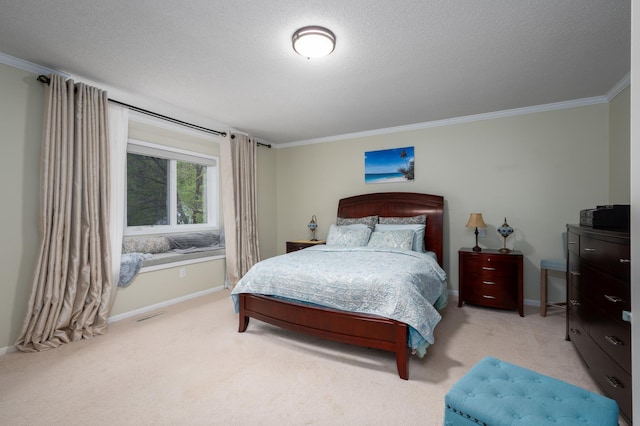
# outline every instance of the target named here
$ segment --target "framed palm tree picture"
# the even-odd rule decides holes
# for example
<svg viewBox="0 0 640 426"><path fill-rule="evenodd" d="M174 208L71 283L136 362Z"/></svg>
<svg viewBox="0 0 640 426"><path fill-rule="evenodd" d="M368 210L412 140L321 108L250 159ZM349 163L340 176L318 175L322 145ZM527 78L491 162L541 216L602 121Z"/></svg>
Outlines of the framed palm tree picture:
<svg viewBox="0 0 640 426"><path fill-rule="evenodd" d="M383 150L364 152L365 172L365 184L382 183L405 182L414 180L414 169L415 165L414 156L414 147L402 147Z"/></svg>

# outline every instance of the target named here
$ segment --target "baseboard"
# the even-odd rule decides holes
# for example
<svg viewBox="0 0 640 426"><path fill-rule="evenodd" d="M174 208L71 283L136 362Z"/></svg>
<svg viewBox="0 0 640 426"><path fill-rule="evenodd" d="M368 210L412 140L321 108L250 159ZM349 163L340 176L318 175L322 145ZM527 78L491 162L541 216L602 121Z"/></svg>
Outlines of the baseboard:
<svg viewBox="0 0 640 426"><path fill-rule="evenodd" d="M161 308L192 299L223 290L225 286L220 286L198 292L152 305L121 314L116 315L108 318L108 323L111 323L125 319ZM13 345L6 347L0 348L0 356L17 351L16 347Z"/></svg>
<svg viewBox="0 0 640 426"><path fill-rule="evenodd" d="M524 299L523 301L523 305L540 307L541 305L539 300L529 299ZM457 300L459 295L459 291L450 289L448 291L449 296L455 296L456 301Z"/></svg>
<svg viewBox="0 0 640 426"><path fill-rule="evenodd" d="M0 348L0 356L2 356L17 351L16 347L13 344L12 346L4 347L5 348Z"/></svg>
<svg viewBox="0 0 640 426"><path fill-rule="evenodd" d="M148 306L124 313L112 316L108 318L108 323L111 323L126 319L175 304L192 299L223 290L225 286L220 286L187 295Z"/></svg>

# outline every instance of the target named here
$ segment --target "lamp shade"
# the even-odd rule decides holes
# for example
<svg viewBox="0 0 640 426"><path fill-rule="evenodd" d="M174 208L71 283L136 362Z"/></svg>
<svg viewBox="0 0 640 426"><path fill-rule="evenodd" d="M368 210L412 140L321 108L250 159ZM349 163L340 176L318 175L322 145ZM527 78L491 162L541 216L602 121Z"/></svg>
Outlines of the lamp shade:
<svg viewBox="0 0 640 426"><path fill-rule="evenodd" d="M471 228L486 228L487 226L484 221L481 213L471 213L467 224L466 223L466 227Z"/></svg>
<svg viewBox="0 0 640 426"><path fill-rule="evenodd" d="M308 58L325 56L334 51L336 39L334 34L329 30L325 28L317 26L310 26L299 29L293 34L292 39L293 49L300 55Z"/></svg>

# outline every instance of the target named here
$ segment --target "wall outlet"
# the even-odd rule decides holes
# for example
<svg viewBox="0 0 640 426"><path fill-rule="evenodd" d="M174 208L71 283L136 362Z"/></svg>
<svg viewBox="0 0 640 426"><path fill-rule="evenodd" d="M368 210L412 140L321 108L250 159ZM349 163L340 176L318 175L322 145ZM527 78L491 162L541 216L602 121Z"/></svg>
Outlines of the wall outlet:
<svg viewBox="0 0 640 426"><path fill-rule="evenodd" d="M182 277L186 277L186 269L184 268L180 268L179 271L179 277L184 278Z"/></svg>

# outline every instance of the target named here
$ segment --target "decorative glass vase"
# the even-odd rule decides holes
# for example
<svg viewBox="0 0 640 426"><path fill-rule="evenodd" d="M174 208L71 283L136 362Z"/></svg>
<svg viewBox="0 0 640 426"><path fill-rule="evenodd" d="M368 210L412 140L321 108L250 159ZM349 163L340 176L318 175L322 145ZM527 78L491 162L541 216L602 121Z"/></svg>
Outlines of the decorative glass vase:
<svg viewBox="0 0 640 426"><path fill-rule="evenodd" d="M315 235L317 227L316 217L317 216L313 215L310 222L309 222L307 226L311 231L311 240L309 241L317 241Z"/></svg>
<svg viewBox="0 0 640 426"><path fill-rule="evenodd" d="M506 216L503 225L497 228L497 232L504 238L504 244L503 248L499 249L500 254L501 253L508 253L512 251L506 247L506 240L508 236L512 234L514 230L507 222Z"/></svg>

